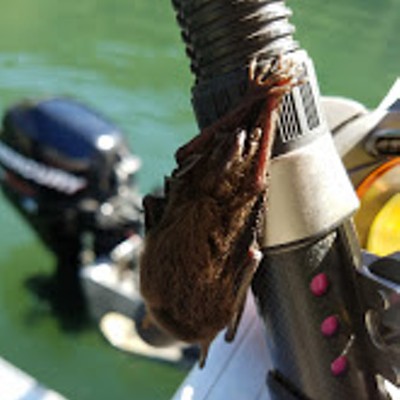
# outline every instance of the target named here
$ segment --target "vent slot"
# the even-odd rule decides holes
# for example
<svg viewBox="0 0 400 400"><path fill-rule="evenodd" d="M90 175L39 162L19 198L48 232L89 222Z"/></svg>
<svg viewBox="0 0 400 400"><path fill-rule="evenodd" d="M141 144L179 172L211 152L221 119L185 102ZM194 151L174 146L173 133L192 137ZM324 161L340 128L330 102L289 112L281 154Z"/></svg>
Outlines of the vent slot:
<svg viewBox="0 0 400 400"><path fill-rule="evenodd" d="M287 143L295 140L300 137L302 133L295 103L294 98L292 93L288 93L284 98L281 105L279 119L277 125L277 134L281 139L282 143Z"/></svg>
<svg viewBox="0 0 400 400"><path fill-rule="evenodd" d="M309 130L313 130L320 125L320 120L315 102L312 88L310 82L306 82L300 86L299 89L302 101L307 123Z"/></svg>

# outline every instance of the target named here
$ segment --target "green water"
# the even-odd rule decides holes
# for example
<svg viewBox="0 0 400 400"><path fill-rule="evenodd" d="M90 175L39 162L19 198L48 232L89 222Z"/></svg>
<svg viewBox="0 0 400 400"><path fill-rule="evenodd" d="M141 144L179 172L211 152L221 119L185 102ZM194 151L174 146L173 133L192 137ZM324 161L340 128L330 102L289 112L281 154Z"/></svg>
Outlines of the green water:
<svg viewBox="0 0 400 400"><path fill-rule="evenodd" d="M133 149L144 160L139 182L143 193L161 182L162 177L173 167L173 153L176 147L196 132L190 104L189 91L192 82L182 44L169 1L153 0L85 0L73 1L39 0L0 0L0 112L12 103L26 97L54 94L70 95L96 108L112 119L124 130ZM72 400L169 399L184 376L183 371L120 353L107 345L94 328L67 333L44 307L36 302L23 287L24 279L38 272L51 272L53 260L7 203L0 197L0 232L1 238L0 269L0 355ZM310 0L294 1L289 2L293 9L297 32L296 36L314 59L322 92L356 99L371 107L377 104L400 72L400 47L398 41L400 26L400 0L340 0L332 1Z"/></svg>

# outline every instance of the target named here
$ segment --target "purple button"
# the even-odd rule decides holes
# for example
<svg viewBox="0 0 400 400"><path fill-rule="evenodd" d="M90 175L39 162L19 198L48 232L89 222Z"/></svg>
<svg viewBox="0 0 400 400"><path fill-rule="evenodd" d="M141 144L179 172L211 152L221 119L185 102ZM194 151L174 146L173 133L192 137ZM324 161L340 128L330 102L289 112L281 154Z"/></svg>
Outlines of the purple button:
<svg viewBox="0 0 400 400"><path fill-rule="evenodd" d="M347 371L348 367L348 360L346 356L339 356L338 358L334 360L331 364L331 371L334 376L338 376L343 374Z"/></svg>
<svg viewBox="0 0 400 400"><path fill-rule="evenodd" d="M322 322L321 327L321 331L323 335L328 337L332 336L336 334L338 330L340 325L338 317L331 315L333 316L329 316Z"/></svg>
<svg viewBox="0 0 400 400"><path fill-rule="evenodd" d="M327 275L324 273L318 273L312 280L310 284L310 289L313 294L314 295L319 297L320 296L324 295L327 291L329 287L329 281Z"/></svg>

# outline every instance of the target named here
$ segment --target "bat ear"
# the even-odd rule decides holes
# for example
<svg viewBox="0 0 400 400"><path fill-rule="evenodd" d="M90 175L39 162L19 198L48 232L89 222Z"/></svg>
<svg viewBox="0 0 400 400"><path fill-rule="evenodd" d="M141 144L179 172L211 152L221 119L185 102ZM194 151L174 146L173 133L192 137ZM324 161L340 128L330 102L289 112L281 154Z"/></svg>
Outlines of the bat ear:
<svg viewBox="0 0 400 400"><path fill-rule="evenodd" d="M200 342L200 351L199 368L202 369L205 365L208 354L209 348L212 341L212 339L205 339Z"/></svg>
<svg viewBox="0 0 400 400"><path fill-rule="evenodd" d="M152 195L146 195L143 200L143 204L145 215L145 227L146 233L152 229L159 224L164 212L166 204L166 199L163 197L159 197Z"/></svg>

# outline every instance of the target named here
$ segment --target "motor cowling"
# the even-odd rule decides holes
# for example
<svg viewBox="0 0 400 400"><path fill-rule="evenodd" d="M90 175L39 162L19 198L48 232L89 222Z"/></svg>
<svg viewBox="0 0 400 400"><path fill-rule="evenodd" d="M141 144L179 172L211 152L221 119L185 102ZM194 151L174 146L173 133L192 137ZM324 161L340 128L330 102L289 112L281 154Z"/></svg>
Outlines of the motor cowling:
<svg viewBox="0 0 400 400"><path fill-rule="evenodd" d="M119 129L96 112L74 100L66 98L52 98L44 100L22 102L10 108L4 115L2 130L0 134L0 165L2 170L0 184L5 195L34 229L42 240L59 258L76 256L81 249L82 235L89 232L93 235L96 255L107 252L128 235L127 228L137 232L141 226L140 202L135 187L135 175L140 166L140 160L130 152Z"/></svg>

